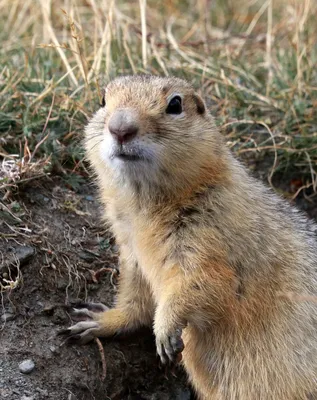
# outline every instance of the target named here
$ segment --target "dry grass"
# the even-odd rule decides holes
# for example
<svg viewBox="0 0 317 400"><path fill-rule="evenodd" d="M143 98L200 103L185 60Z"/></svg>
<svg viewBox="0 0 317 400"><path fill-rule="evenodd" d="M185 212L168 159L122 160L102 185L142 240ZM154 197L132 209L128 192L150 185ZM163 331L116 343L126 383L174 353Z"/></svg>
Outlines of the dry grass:
<svg viewBox="0 0 317 400"><path fill-rule="evenodd" d="M287 171L300 176L294 191L296 195L303 189L315 192L317 185L316 165L317 159L317 79L317 26L316 22L317 4L315 0L229 0L145 1L53 0L0 0L1 41L0 58L0 154L2 161L0 168L0 188L10 189L19 182L50 172L62 174L75 188L85 174L80 144L82 126L97 107L100 99L100 88L110 79L119 74L135 73L172 74L187 78L200 88L233 150L238 154L262 161L265 155L269 161L268 179L272 182L273 174Z"/></svg>

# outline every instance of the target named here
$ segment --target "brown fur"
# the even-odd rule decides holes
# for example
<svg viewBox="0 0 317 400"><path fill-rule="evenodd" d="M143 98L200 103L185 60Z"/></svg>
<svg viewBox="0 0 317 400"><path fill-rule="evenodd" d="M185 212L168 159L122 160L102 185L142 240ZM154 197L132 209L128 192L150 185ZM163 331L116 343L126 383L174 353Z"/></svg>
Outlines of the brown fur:
<svg viewBox="0 0 317 400"><path fill-rule="evenodd" d="M314 303L289 300L284 294L290 293L316 295L316 270L317 264L315 231L316 227L295 209L274 194L261 183L249 176L245 169L229 152L202 100L188 83L179 79L135 76L118 78L109 84L106 91L106 106L97 112L86 129L86 148L88 158L96 174L101 197L105 207L106 219L110 222L121 251L121 283L116 307L96 317L100 327L96 335L107 336L120 331L154 323L154 330L158 343L179 328L183 328L183 363L200 400L305 400L317 387L317 352L316 307ZM107 121L118 108L131 109L138 114L138 144L147 148L150 159L142 164L121 168L118 164L106 161L110 134L107 130ZM173 92L183 96L184 115L179 118L166 114L167 100Z"/></svg>

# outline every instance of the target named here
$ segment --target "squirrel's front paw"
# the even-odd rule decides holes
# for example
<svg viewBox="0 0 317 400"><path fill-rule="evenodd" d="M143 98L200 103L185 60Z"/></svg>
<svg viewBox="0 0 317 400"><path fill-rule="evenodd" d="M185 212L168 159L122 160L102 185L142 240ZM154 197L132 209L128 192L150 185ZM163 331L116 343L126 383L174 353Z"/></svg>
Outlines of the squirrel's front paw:
<svg viewBox="0 0 317 400"><path fill-rule="evenodd" d="M181 354L184 348L184 344L181 337L182 333L182 329L176 328L173 333L161 335L163 334L156 333L156 344L157 352L163 364L166 364L168 360L173 363L179 362L181 358Z"/></svg>
<svg viewBox="0 0 317 400"><path fill-rule="evenodd" d="M102 314L106 313L109 308L99 303L80 303L75 306L71 311L71 315L76 319L81 321L78 323L57 333L60 335L64 335L66 338L66 342L76 342L81 344L85 344L97 337L102 335L103 331L102 320Z"/></svg>

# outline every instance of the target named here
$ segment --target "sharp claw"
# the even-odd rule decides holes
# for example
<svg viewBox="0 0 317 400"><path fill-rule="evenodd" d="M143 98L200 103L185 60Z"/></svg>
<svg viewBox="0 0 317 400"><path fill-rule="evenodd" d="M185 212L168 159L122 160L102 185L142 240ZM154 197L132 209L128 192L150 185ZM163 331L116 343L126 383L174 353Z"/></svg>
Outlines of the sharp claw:
<svg viewBox="0 0 317 400"><path fill-rule="evenodd" d="M92 335L83 336L79 339L79 343L83 345L87 344L88 343L93 340L96 336L92 334Z"/></svg>
<svg viewBox="0 0 317 400"><path fill-rule="evenodd" d="M86 309L93 312L103 312L109 310L109 307L108 307L101 303L91 303L82 302L78 303L73 303L72 306L77 309Z"/></svg>
<svg viewBox="0 0 317 400"><path fill-rule="evenodd" d="M100 303L75 303L71 312L71 315L76 322L76 317L79 322L70 327L66 329L60 330L56 335L63 335L67 337L63 343L70 342L75 342L83 344L87 343L96 337L97 337L100 332L100 325L97 321L99 314L108 310L109 308Z"/></svg>
<svg viewBox="0 0 317 400"><path fill-rule="evenodd" d="M97 322L91 321L82 321L64 330L64 334L68 334L73 335L79 333L85 332L91 329L95 329L99 327L99 325Z"/></svg>
<svg viewBox="0 0 317 400"><path fill-rule="evenodd" d="M163 365L166 364L166 358L164 357L164 353L165 353L163 344L159 343L161 344L157 344L157 353L159 357L161 362Z"/></svg>
<svg viewBox="0 0 317 400"><path fill-rule="evenodd" d="M69 335L66 340L68 342L75 342L80 340L81 339L81 335L80 334L76 334L74 335Z"/></svg>
<svg viewBox="0 0 317 400"><path fill-rule="evenodd" d="M162 364L166 364L168 360L171 363L178 363L182 358L181 354L184 349L184 344L181 335L182 332L179 328L175 333L175 334L168 337L164 340L158 342L157 347L157 352L161 360Z"/></svg>
<svg viewBox="0 0 317 400"><path fill-rule="evenodd" d="M90 342L93 338L98 336L97 334L99 325L98 323L89 321L91 322L81 322L67 329L58 332L58 335L66 335L66 340L62 343L70 343L75 342L83 344Z"/></svg>
<svg viewBox="0 0 317 400"><path fill-rule="evenodd" d="M64 346L66 344L70 344L76 342L78 342L78 339L80 339L80 335L68 335L64 340L60 345L60 346Z"/></svg>
<svg viewBox="0 0 317 400"><path fill-rule="evenodd" d="M161 343L160 346L161 349L160 350L158 353L160 357L162 364L164 365L168 364L166 363L171 360L172 354L170 352L170 348L169 350L168 345Z"/></svg>
<svg viewBox="0 0 317 400"><path fill-rule="evenodd" d="M168 364L167 363L167 358L163 356L165 355L161 354L160 357L161 363L164 365Z"/></svg>
<svg viewBox="0 0 317 400"><path fill-rule="evenodd" d="M80 317L84 317L86 316L92 319L94 319L94 315L95 313L86 308L73 308L72 312L71 313L72 315Z"/></svg>
<svg viewBox="0 0 317 400"><path fill-rule="evenodd" d="M108 311L109 309L110 308L105 305L101 303L91 303L91 304L95 310L101 312Z"/></svg>

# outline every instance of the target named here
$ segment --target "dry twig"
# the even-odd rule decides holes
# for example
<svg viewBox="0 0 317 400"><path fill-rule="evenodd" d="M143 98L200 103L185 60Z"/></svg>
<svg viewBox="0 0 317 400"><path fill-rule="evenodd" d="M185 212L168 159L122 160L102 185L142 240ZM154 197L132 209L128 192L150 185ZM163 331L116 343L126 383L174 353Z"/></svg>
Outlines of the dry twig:
<svg viewBox="0 0 317 400"><path fill-rule="evenodd" d="M94 339L98 347L100 353L102 365L102 370L101 381L104 381L106 377L107 373L107 367L105 358L104 349L102 344L100 340L101 339L96 338Z"/></svg>

